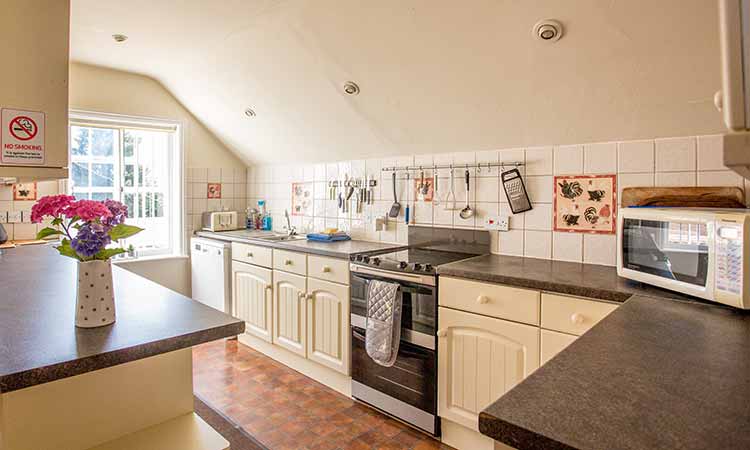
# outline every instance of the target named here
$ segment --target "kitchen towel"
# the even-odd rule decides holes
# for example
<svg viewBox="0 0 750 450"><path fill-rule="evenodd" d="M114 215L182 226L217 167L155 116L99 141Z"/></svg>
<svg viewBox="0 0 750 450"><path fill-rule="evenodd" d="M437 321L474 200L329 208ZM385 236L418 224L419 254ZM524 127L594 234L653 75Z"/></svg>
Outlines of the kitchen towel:
<svg viewBox="0 0 750 450"><path fill-rule="evenodd" d="M370 280L367 291L366 349L367 353L377 364L387 367L393 366L396 360L399 348L401 328L402 297L399 284L376 280Z"/></svg>
<svg viewBox="0 0 750 450"><path fill-rule="evenodd" d="M333 242L351 240L350 236L344 233L329 234L323 233L312 233L306 235L307 240L319 242Z"/></svg>

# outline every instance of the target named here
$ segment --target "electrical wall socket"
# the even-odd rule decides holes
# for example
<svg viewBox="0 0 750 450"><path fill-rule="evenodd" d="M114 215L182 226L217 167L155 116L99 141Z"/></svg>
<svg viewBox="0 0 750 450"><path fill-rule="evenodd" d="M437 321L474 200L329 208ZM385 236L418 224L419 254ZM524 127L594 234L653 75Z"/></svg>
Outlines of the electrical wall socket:
<svg viewBox="0 0 750 450"><path fill-rule="evenodd" d="M485 219L484 228L488 230L509 231L509 216L488 215Z"/></svg>
<svg viewBox="0 0 750 450"><path fill-rule="evenodd" d="M8 223L8 211L0 211L0 224L4 223Z"/></svg>
<svg viewBox="0 0 750 450"><path fill-rule="evenodd" d="M21 211L22 215L22 220L21 218L22 223L31 223L31 210L23 210Z"/></svg>
<svg viewBox="0 0 750 450"><path fill-rule="evenodd" d="M20 211L8 211L8 214L7 223L21 223L22 221L22 212Z"/></svg>

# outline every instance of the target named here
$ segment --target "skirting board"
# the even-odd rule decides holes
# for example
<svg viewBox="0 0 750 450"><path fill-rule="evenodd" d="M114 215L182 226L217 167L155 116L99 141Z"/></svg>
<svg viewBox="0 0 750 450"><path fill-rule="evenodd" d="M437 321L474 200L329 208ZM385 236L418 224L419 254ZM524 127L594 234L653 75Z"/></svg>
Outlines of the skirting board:
<svg viewBox="0 0 750 450"><path fill-rule="evenodd" d="M238 341L243 344L248 346L279 362L348 397L351 398L351 377L342 374L291 352L252 335L246 333L238 336Z"/></svg>

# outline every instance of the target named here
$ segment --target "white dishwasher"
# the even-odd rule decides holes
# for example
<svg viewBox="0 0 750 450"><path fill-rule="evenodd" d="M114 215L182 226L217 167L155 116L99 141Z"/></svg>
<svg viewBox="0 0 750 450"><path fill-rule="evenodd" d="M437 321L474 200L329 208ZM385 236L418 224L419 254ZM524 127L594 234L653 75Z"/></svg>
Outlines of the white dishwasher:
<svg viewBox="0 0 750 450"><path fill-rule="evenodd" d="M192 298L211 307L231 315L232 314L231 293L231 245L225 242L206 238L191 238L191 268Z"/></svg>

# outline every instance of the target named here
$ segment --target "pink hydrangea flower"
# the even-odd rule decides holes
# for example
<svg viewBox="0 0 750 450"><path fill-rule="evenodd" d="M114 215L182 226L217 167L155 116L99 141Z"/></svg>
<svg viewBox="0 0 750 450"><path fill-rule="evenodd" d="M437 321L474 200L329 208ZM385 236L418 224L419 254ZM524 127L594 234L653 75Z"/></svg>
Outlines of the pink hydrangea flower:
<svg viewBox="0 0 750 450"><path fill-rule="evenodd" d="M70 204L63 212L65 216L69 218L78 217L82 220L88 222L99 220L104 220L112 217L112 212L102 202L90 200L79 200Z"/></svg>
<svg viewBox="0 0 750 450"><path fill-rule="evenodd" d="M68 195L61 194L61 195L46 196L42 198L36 203L32 207L31 221L34 223L41 223L45 216L56 217L60 216L66 208L67 208L75 201L75 197Z"/></svg>

